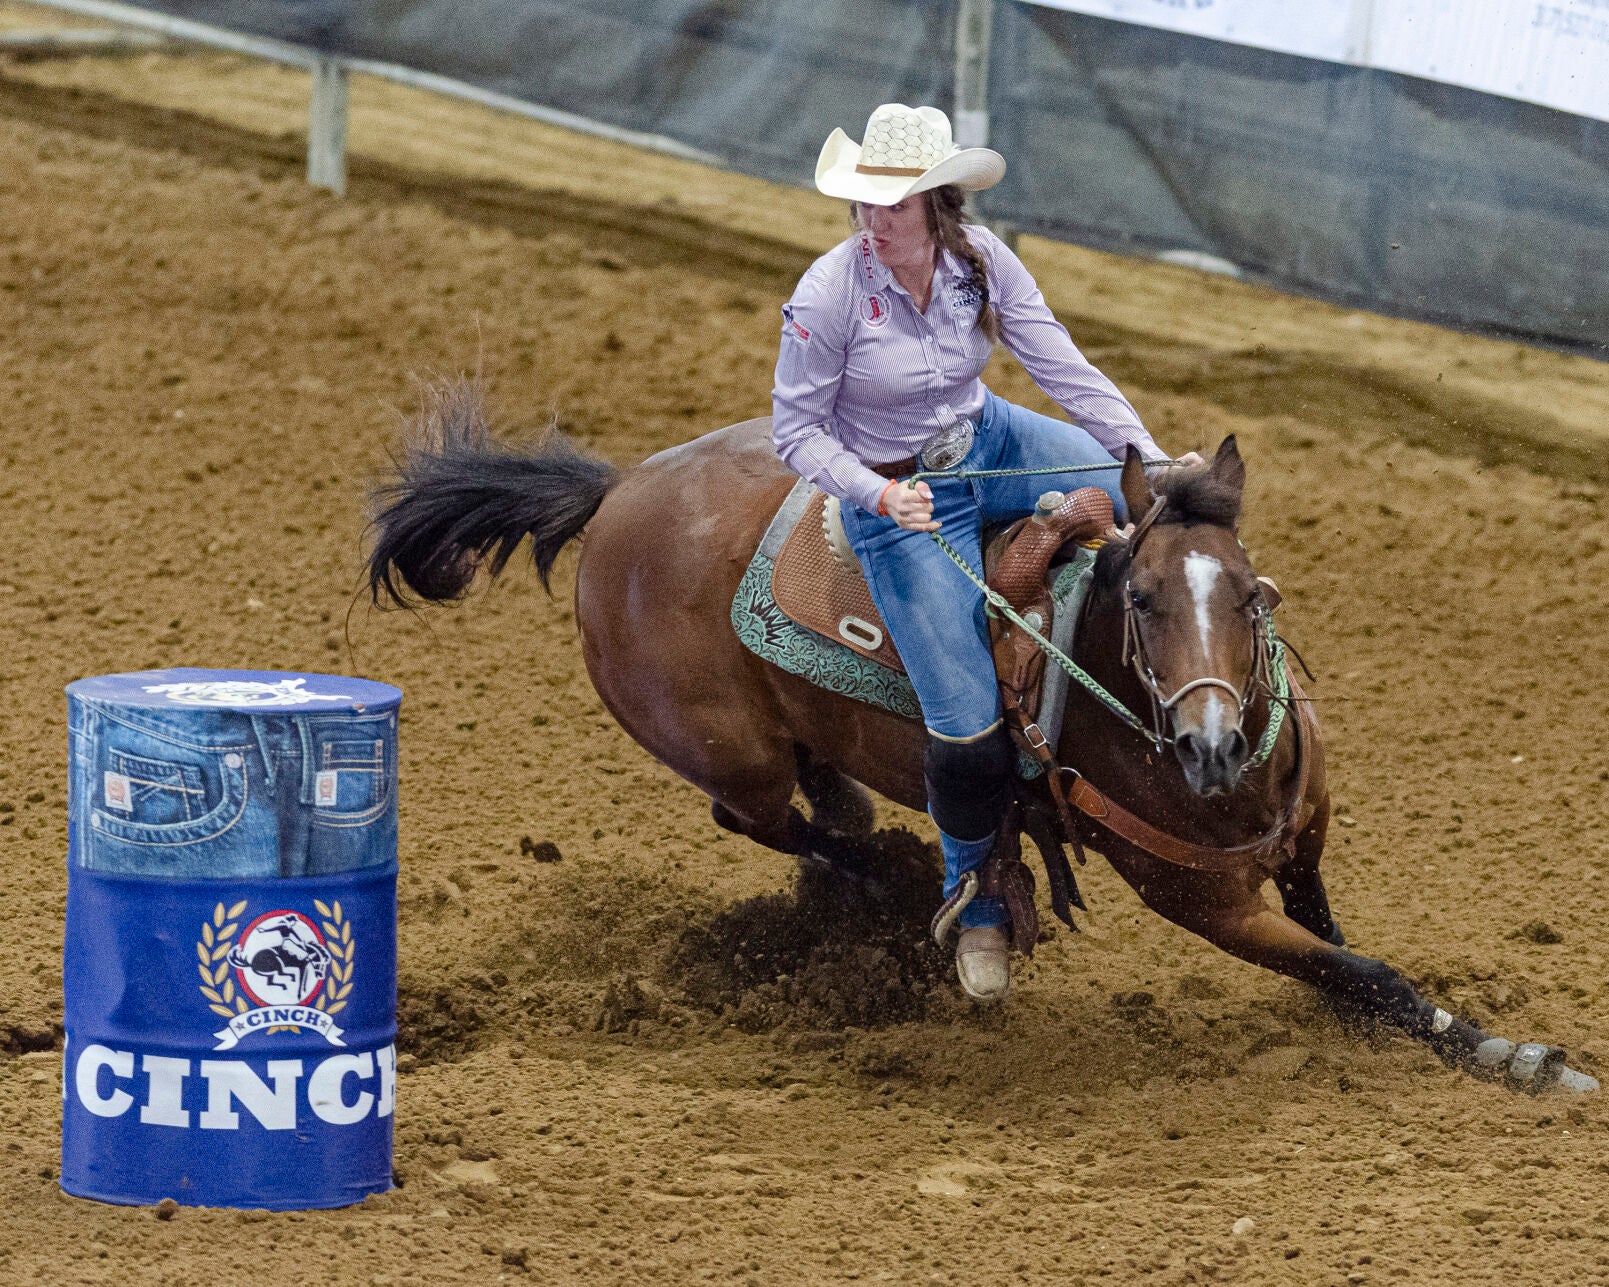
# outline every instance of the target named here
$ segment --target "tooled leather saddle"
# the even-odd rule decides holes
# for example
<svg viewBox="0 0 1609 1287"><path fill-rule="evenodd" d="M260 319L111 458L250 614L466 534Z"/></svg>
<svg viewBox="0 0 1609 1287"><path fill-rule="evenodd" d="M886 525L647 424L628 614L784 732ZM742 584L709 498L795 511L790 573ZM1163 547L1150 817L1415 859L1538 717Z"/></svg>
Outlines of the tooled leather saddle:
<svg viewBox="0 0 1609 1287"><path fill-rule="evenodd" d="M1063 842L1072 842L1081 864L1084 859L1053 757L1061 712L1060 692L1045 703L1046 656L1030 634L998 613L991 613L991 643L1007 722L1024 760L1039 767L1056 812L1046 811L1038 792L1020 791L1008 811L994 855L981 871L975 894L1000 896L1008 905L1013 948L1030 955L1039 935L1033 876L1021 859L1020 836L1026 831L1044 861L1052 907L1059 919L1075 929L1070 907L1084 907ZM770 587L777 607L796 624L843 644L861 656L903 673L904 667L876 609L860 567L845 539L835 500L818 491L811 496L776 556ZM1099 488L1084 488L1069 494L1046 492L1033 515L985 537L985 580L1036 633L1070 646L1073 620L1056 621L1051 562L1068 543L1098 544L1115 533L1111 498ZM1049 729L1036 722L1043 705ZM951 917L934 931L942 938Z"/></svg>
<svg viewBox="0 0 1609 1287"><path fill-rule="evenodd" d="M902 673L906 670L871 597L864 576L844 534L837 500L814 490L778 551L771 577L771 592L779 609L794 622L846 646L862 656ZM1098 488L1084 488L1070 494L1047 491L1034 515L991 533L985 543L985 580L1033 624L1049 635L1053 617L1052 590L1046 579L1054 554L1070 541L1100 541L1108 536L1115 525L1110 498ZM1037 710L1044 656L1030 639L1001 618L993 619L997 674L1030 712ZM1002 652L1001 641L1010 639L1010 646Z"/></svg>

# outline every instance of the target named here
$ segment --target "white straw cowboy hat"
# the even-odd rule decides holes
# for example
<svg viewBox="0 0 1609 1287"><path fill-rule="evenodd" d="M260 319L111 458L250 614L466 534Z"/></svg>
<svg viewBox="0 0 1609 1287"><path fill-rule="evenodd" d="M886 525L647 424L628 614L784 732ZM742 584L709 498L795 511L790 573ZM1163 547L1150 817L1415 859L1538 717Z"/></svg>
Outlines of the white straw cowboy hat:
<svg viewBox="0 0 1609 1287"><path fill-rule="evenodd" d="M909 195L952 184L971 190L982 190L998 183L1005 174L1005 161L997 152L986 148L959 148L953 143L949 118L940 110L926 106L915 108L896 103L877 106L868 120L863 143L857 145L840 129L835 129L822 148L814 175L817 188L826 195L874 205L894 205Z"/></svg>

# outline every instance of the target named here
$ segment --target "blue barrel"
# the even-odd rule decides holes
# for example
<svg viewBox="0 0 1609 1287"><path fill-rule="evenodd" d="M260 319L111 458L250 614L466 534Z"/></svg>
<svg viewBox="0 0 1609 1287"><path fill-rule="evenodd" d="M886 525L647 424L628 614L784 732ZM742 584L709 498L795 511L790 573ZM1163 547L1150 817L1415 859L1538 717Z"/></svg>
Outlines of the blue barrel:
<svg viewBox="0 0 1609 1287"><path fill-rule="evenodd" d="M397 688L371 681L315 674L171 669L85 679L69 685L69 871L64 963L65 1030L61 1186L70 1194L104 1201L288 1209L342 1206L391 1188L396 1016Z"/></svg>

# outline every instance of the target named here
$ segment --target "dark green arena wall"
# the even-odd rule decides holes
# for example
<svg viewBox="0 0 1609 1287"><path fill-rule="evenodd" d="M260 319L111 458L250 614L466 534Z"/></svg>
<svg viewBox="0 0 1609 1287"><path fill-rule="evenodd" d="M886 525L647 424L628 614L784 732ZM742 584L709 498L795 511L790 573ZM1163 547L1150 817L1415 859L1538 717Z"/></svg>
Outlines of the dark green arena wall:
<svg viewBox="0 0 1609 1287"><path fill-rule="evenodd" d="M991 141L1011 162L1005 182L978 200L983 215L1061 239L1135 254L1187 250L1232 261L1255 281L1381 311L1609 354L1609 124L1468 89L998 0L990 72ZM672 137L765 179L808 185L821 142L835 125L857 136L871 108L883 101L950 103L955 12L951 0L469 0L171 0L145 7L352 56L403 64L619 127Z"/></svg>

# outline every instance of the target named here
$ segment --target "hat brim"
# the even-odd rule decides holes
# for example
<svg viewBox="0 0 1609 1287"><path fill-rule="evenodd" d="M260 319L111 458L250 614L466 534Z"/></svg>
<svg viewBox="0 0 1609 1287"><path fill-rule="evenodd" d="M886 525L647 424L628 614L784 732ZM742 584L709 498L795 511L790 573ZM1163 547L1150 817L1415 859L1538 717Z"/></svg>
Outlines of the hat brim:
<svg viewBox="0 0 1609 1287"><path fill-rule="evenodd" d="M973 191L986 189L1000 182L1005 172L1005 160L999 153L987 148L969 148L956 150L919 176L879 175L859 173L856 168L863 150L840 129L835 129L822 148L816 167L815 182L818 190L829 196L875 205L893 205L910 195L951 184Z"/></svg>

